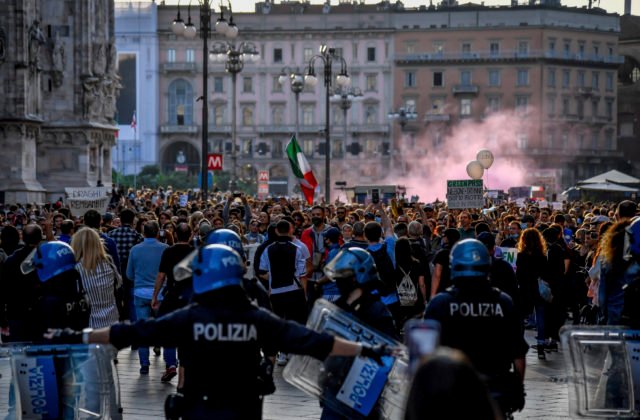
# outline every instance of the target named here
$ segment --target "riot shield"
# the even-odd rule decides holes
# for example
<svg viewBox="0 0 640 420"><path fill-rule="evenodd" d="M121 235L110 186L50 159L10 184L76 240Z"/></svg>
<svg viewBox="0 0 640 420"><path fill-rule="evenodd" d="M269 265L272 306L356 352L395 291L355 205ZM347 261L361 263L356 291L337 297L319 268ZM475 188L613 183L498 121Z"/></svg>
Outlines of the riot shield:
<svg viewBox="0 0 640 420"><path fill-rule="evenodd" d="M561 331L561 337L569 379L569 406L571 417L582 418L636 418L640 417L640 349L640 331L616 327L603 326L585 327L564 327Z"/></svg>
<svg viewBox="0 0 640 420"><path fill-rule="evenodd" d="M17 345L0 347L0 418L8 420L33 419L122 419L117 373L114 366L115 350L112 346L92 345Z"/></svg>
<svg viewBox="0 0 640 420"><path fill-rule="evenodd" d="M384 344L401 349L398 356L383 358L384 365L380 366L373 360L360 357L329 357L323 362L307 356L293 356L282 373L285 380L309 394L320 399L325 406L351 419L364 419L376 409L380 419L403 419L405 402L409 386L407 370L408 358L405 346L362 323L352 315L323 299L319 299L315 303L308 319L307 326L315 331L324 332L350 340L374 345Z"/></svg>

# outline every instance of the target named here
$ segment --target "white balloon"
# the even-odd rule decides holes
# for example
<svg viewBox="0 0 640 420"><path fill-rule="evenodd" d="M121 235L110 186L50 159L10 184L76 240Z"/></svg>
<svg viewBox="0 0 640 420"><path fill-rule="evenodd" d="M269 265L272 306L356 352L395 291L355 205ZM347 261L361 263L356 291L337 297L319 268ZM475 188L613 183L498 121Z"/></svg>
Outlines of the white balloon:
<svg viewBox="0 0 640 420"><path fill-rule="evenodd" d="M484 168L482 164L480 162L476 161L471 161L467 164L466 171L467 169L467 174L473 179L477 180L482 178L484 172Z"/></svg>
<svg viewBox="0 0 640 420"><path fill-rule="evenodd" d="M478 162L482 165L484 169L489 169L492 165L494 161L494 157L491 151L487 149L482 149L478 151L476 158Z"/></svg>

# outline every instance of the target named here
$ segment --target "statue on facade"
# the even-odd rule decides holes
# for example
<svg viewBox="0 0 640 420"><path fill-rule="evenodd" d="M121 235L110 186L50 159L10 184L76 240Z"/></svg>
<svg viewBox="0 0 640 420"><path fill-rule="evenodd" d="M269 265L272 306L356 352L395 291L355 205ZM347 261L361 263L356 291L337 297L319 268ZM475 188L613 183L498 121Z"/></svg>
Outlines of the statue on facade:
<svg viewBox="0 0 640 420"><path fill-rule="evenodd" d="M40 22L36 19L30 27L28 31L28 35L29 43L28 47L29 61L29 67L32 73L41 71L40 63L39 58L41 45L45 44L46 41L43 33L40 27Z"/></svg>
<svg viewBox="0 0 640 420"><path fill-rule="evenodd" d="M51 51L52 71L52 80L55 87L60 87L62 84L64 76L65 62L65 53L64 46L60 38L59 34L57 32L53 42L53 46Z"/></svg>
<svg viewBox="0 0 640 420"><path fill-rule="evenodd" d="M83 80L83 115L85 119L92 119L100 115L101 104L101 89L99 85L99 79L94 77L88 77Z"/></svg>
<svg viewBox="0 0 640 420"><path fill-rule="evenodd" d="M109 53L106 73L113 78L119 78L117 74L117 49L114 40L111 40L108 47L108 53Z"/></svg>
<svg viewBox="0 0 640 420"><path fill-rule="evenodd" d="M105 45L100 43L101 44L94 44L93 65L93 74L97 76L102 76L105 72L107 64L107 60L106 56Z"/></svg>

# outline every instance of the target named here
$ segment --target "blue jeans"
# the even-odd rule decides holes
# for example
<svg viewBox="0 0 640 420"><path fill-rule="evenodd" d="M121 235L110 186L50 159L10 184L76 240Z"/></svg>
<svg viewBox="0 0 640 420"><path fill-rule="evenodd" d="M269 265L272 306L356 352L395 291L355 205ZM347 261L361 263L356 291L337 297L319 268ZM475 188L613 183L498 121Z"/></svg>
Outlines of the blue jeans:
<svg viewBox="0 0 640 420"><path fill-rule="evenodd" d="M154 312L151 306L151 299L147 299L134 296L135 314L137 320L153 318ZM174 348L165 348L163 352L163 356L167 367L173 366L177 366L176 349ZM150 355L149 347L139 347L138 352L141 366L150 366L149 353Z"/></svg>

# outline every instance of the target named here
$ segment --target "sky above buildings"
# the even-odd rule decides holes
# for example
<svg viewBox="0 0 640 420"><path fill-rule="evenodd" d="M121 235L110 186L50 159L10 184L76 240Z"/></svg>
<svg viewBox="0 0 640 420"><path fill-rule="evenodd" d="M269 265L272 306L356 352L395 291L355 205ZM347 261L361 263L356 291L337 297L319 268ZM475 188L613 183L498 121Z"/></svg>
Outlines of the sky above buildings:
<svg viewBox="0 0 640 420"><path fill-rule="evenodd" d="M624 10L624 0L592 0L593 6L600 7L610 12L622 14ZM251 12L255 10L255 0L234 0L231 2L234 11ZM511 0L457 0L461 4L470 2L479 3L483 3L486 5L507 5L511 4ZM589 0L561 0L563 5L580 7L589 5ZM406 7L416 7L422 5L429 5L429 0L402 0ZM640 0L633 0L632 10L632 14L636 15L640 15ZM168 4L177 4L179 0L164 0ZM378 0L364 0L368 3L378 3ZM323 0L311 0L312 3L323 3ZM219 1L213 0L214 6L216 9ZM526 4L529 0L517 0L521 3ZM441 0L433 0L433 4L438 4ZM331 0L331 3L336 4L339 0ZM126 2L130 0L115 0L118 2ZM182 0L183 5L189 2ZM279 2L282 0L275 0ZM193 1L194 4L198 2Z"/></svg>

